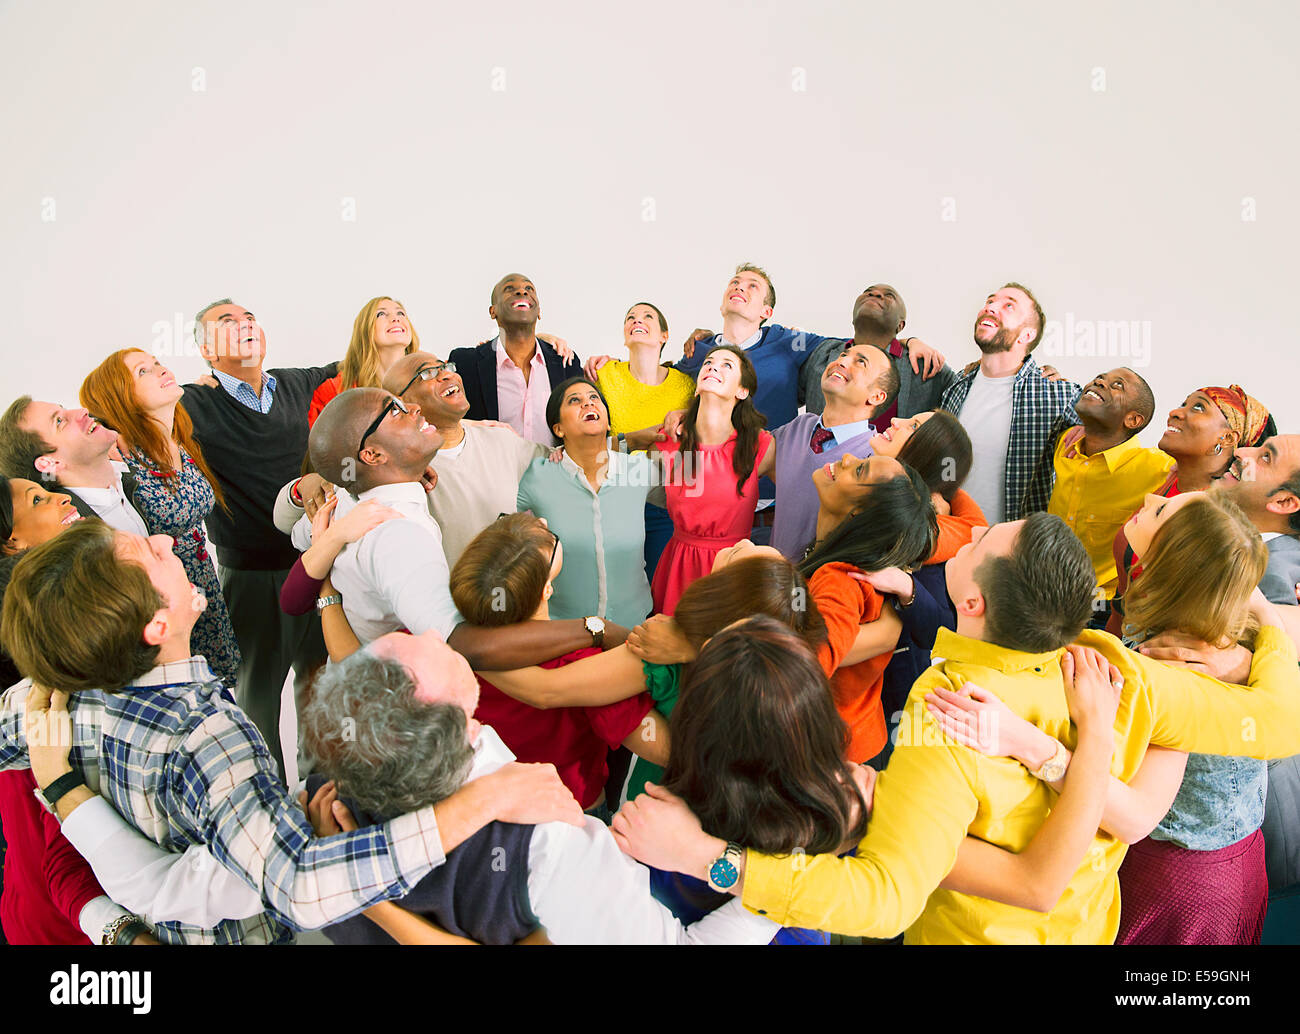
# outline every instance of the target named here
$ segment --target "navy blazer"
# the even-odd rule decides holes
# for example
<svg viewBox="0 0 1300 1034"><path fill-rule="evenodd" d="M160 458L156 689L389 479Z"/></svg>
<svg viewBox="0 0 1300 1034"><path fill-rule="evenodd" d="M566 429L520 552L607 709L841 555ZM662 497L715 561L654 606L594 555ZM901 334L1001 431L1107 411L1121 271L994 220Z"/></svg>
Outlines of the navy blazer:
<svg viewBox="0 0 1300 1034"><path fill-rule="evenodd" d="M497 390L495 344L496 338L472 348L453 349L447 360L456 365L470 408L465 418L473 420L500 420ZM582 375L582 368L576 357L566 364L551 345L539 339L538 343L547 371L549 383L552 390L566 379Z"/></svg>

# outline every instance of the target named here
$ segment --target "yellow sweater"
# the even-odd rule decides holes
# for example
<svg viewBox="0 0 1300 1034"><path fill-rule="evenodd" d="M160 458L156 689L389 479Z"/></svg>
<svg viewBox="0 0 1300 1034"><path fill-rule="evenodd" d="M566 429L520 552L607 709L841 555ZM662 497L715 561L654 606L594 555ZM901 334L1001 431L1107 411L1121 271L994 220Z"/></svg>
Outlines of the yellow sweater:
<svg viewBox="0 0 1300 1034"><path fill-rule="evenodd" d="M743 897L745 906L783 924L867 937L889 937L905 930L907 943L1112 943L1118 928L1120 909L1117 873L1127 846L1101 830L1054 911L1046 915L936 888L951 868L966 833L1012 851L1021 852L1043 822L1057 796L1012 759L987 757L945 738L925 708L924 695L936 686L958 690L968 679L998 695L1011 710L1071 747L1078 741L1066 707L1059 662L1063 650L1034 656L940 630L933 652L938 661L915 682L899 731L899 744L876 788L874 813L855 857L774 857L748 852ZM1119 668L1126 680L1116 721L1116 745L1110 773L1127 782L1136 774L1149 743L1190 752L1270 758L1300 754L1300 674L1292 641L1276 629L1264 628L1258 639L1248 687L1230 686L1194 672L1160 664L1131 651L1105 632L1084 631L1077 642L1097 649Z"/></svg>
<svg viewBox="0 0 1300 1034"><path fill-rule="evenodd" d="M661 385L653 386L645 385L633 377L627 361L607 362L598 372L597 381L608 405L612 434L628 433L660 424L669 411L687 408L695 394L695 382L690 376L672 368Z"/></svg>

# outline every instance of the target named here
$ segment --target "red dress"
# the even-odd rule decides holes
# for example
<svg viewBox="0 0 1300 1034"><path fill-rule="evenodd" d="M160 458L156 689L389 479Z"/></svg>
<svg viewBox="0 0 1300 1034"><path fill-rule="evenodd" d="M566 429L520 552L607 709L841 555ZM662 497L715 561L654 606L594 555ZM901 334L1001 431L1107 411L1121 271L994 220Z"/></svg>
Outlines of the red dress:
<svg viewBox="0 0 1300 1034"><path fill-rule="evenodd" d="M772 434L761 430L753 471L745 483L743 494L737 495L737 476L732 465L737 436L734 432L722 445L698 446L691 478L682 478L678 443L658 443L654 447L667 455L671 473L667 480L667 508L676 529L659 561L651 588L656 612L671 615L682 594L692 582L710 573L716 554L750 535L758 496L758 467L773 442Z"/></svg>

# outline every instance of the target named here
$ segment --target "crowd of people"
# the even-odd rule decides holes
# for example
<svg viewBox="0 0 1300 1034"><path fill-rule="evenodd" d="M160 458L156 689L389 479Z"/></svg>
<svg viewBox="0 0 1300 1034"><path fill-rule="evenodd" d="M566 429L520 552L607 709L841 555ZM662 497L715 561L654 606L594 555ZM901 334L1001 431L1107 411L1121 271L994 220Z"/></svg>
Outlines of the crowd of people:
<svg viewBox="0 0 1300 1034"><path fill-rule="evenodd" d="M1300 435L1279 434L1264 404L1236 384L1200 386L1171 410L1156 448L1136 441L1160 410L1147 381L1125 366L1078 385L1033 358L1046 326L1040 302L1019 282L1000 285L978 304L965 368L913 336L899 290L872 284L852 302L850 336L825 336L772 323L777 294L766 270L743 263L722 290L721 328L690 331L679 363L663 363L669 320L652 302L632 303L622 324L624 355L576 356L564 339L538 334L539 294L529 277L511 273L493 286L488 314L500 333L475 347L432 351L398 299L376 296L359 309L342 360L315 368L266 368L266 340L254 312L226 297L198 311L194 336L208 371L188 385L145 349L115 350L83 379L78 409L21 395L0 417L0 826L5 841L0 926L11 944L285 943L318 928L334 943L830 943L833 938L914 943L1246 944L1300 937ZM295 736L282 739L281 701L292 674Z"/></svg>

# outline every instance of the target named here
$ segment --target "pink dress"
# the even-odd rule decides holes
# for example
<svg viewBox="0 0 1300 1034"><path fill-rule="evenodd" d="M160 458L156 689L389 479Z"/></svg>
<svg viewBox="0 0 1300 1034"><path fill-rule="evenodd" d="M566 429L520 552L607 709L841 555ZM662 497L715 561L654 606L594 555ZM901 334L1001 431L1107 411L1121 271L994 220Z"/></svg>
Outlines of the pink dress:
<svg viewBox="0 0 1300 1034"><path fill-rule="evenodd" d="M657 566L651 588L656 612L671 615L682 594L695 580L710 573L716 554L750 535L758 496L757 468L773 443L772 434L761 430L754 470L745 483L743 495L737 495L737 477L732 464L737 438L735 432L724 444L698 447L694 464L694 476L684 485L677 443L657 443L655 448L666 454L671 471L666 490L668 512L676 529Z"/></svg>

